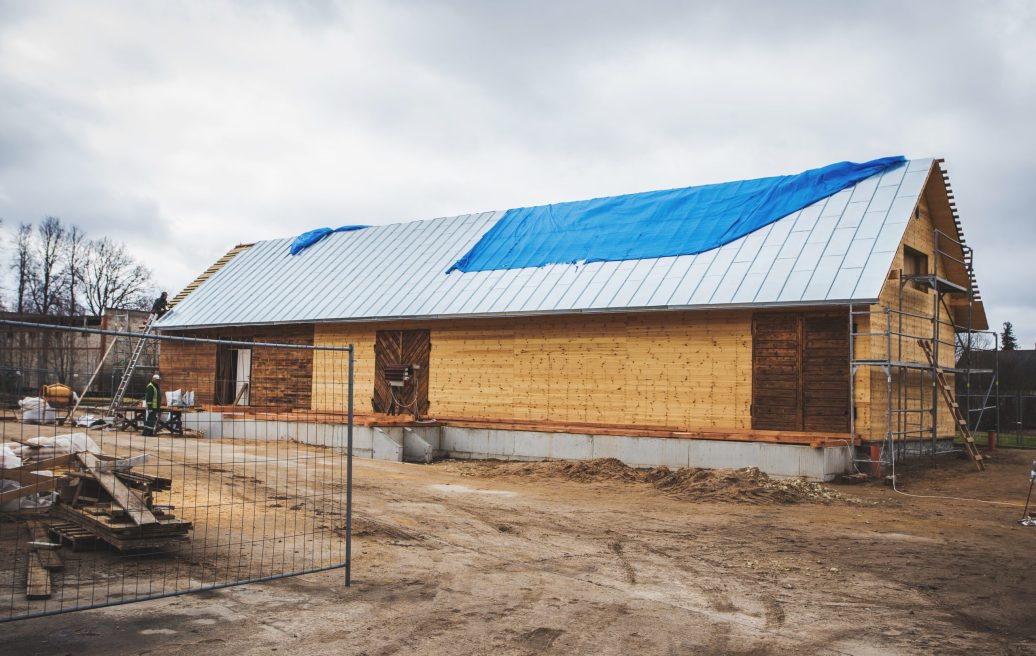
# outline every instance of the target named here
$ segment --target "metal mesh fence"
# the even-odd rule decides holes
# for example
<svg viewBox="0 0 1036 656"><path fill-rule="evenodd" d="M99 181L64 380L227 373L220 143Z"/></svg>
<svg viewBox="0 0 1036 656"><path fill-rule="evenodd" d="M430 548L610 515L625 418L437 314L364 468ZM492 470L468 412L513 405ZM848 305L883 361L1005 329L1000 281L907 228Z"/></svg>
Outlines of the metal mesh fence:
<svg viewBox="0 0 1036 656"><path fill-rule="evenodd" d="M984 444L988 443L988 432L996 432L998 436L997 441L1000 446L1024 448L1036 448L1036 395L1019 393L984 396L985 395L959 395L963 403L972 407L972 419L977 425L974 431L976 440Z"/></svg>
<svg viewBox="0 0 1036 656"><path fill-rule="evenodd" d="M152 393L138 384L130 387L122 401L112 404L112 376L96 375L105 365L97 348L88 355L78 353L67 328L0 322L4 360L0 362L3 445L0 466L0 621L129 602L342 567L346 584L350 575L352 399L352 348L317 347L295 340L285 343L91 332L131 344L139 340L158 355L160 377ZM59 360L75 366L53 367L56 347L68 351ZM37 335L35 340L17 340L19 332Z"/></svg>

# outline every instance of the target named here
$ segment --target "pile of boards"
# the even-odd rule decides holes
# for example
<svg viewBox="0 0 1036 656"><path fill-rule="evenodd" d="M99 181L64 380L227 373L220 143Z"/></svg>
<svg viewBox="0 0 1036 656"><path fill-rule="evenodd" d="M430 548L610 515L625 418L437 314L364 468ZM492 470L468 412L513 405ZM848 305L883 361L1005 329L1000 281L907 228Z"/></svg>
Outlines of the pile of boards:
<svg viewBox="0 0 1036 656"><path fill-rule="evenodd" d="M144 462L146 456L124 459L104 458L85 451L74 455L73 465L64 475L59 477L58 499L49 513L89 532L121 551L127 551L162 548L173 542L187 539L192 524L171 514L172 507L155 505L153 493L172 489L172 479L133 471L133 467Z"/></svg>
<svg viewBox="0 0 1036 656"><path fill-rule="evenodd" d="M124 552L154 551L188 538L192 524L171 514L173 507L155 504L155 493L172 489L172 479L133 470L147 462L146 453L125 459L107 455L96 449L27 460L18 467L0 469L0 479L19 482L20 487L0 492L0 506L13 501L32 501L28 508L14 514L25 523L29 533L27 598L44 599L50 597L50 572L59 570L64 566L60 551L66 545L78 552L102 542Z"/></svg>

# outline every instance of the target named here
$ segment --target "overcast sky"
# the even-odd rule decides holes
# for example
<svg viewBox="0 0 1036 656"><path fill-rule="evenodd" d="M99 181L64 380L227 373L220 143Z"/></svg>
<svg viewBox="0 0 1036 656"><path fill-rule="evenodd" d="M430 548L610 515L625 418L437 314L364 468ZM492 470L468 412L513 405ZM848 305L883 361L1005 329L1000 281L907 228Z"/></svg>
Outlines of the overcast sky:
<svg viewBox="0 0 1036 656"><path fill-rule="evenodd" d="M5 228L48 215L124 241L151 266L161 287L174 293L234 244L349 223L374 224L794 172L841 160L861 161L887 155L945 157L991 322L1014 321L1024 347L1036 341L1036 300L1032 272L1036 231L1036 2L600 2L214 2L0 1L0 214ZM0 258L8 260L11 240L5 235Z"/></svg>

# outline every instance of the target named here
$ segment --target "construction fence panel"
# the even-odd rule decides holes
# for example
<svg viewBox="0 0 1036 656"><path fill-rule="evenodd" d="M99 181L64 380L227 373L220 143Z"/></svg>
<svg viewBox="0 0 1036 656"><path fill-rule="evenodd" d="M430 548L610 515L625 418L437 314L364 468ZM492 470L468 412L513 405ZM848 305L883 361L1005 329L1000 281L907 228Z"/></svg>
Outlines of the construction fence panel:
<svg viewBox="0 0 1036 656"><path fill-rule="evenodd" d="M234 340L90 330L0 321L0 577L0 621L113 605L339 568L345 586L350 576L352 401L352 347L319 347L289 338L282 343L258 342L243 336ZM131 376L125 397L113 404L113 395L126 372L127 356L139 342L145 355ZM154 373L161 406L151 415L143 405ZM122 342L117 348L99 349L93 337Z"/></svg>
<svg viewBox="0 0 1036 656"><path fill-rule="evenodd" d="M997 444L1004 447L1027 448L1036 448L1036 395L1019 393L1003 393L996 395L958 395L962 400L962 405L970 405L971 420L976 441L987 445L990 432L997 433Z"/></svg>

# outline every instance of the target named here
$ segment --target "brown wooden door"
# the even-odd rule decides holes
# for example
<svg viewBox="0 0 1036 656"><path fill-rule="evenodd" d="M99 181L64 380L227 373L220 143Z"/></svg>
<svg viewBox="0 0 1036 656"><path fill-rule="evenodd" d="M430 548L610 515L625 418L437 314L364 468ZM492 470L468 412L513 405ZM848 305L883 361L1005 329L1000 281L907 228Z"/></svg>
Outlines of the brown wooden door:
<svg viewBox="0 0 1036 656"><path fill-rule="evenodd" d="M760 313L753 316L753 380L752 429L843 433L849 430L849 399L848 326L844 316L785 313Z"/></svg>
<svg viewBox="0 0 1036 656"><path fill-rule="evenodd" d="M849 433L849 330L846 316L806 316L803 320L803 355L802 359L803 375L803 429L808 431Z"/></svg>
<svg viewBox="0 0 1036 656"><path fill-rule="evenodd" d="M375 378L372 402L373 409L377 412L398 414L402 413L413 414L416 404L422 416L427 415L429 404L428 394L429 386L430 330L385 330L376 332L375 355ZM415 376L403 387L390 387L384 377L384 367L391 364L415 365Z"/></svg>
<svg viewBox="0 0 1036 656"><path fill-rule="evenodd" d="M798 315L783 313L779 314L758 314L753 317L753 371L752 428L762 430L801 430L802 422L801 373L801 325Z"/></svg>

